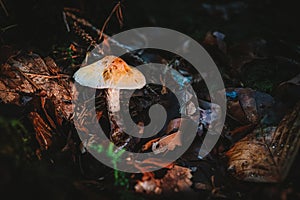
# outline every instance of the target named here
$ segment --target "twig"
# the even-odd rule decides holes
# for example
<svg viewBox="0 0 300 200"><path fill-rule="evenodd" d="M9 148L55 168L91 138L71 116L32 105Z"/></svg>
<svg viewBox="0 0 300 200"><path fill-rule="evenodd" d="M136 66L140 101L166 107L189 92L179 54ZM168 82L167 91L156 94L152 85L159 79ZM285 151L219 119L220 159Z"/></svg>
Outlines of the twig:
<svg viewBox="0 0 300 200"><path fill-rule="evenodd" d="M42 89L34 83L28 76L17 67L16 68L23 77L37 89L38 91Z"/></svg>
<svg viewBox="0 0 300 200"><path fill-rule="evenodd" d="M112 16L120 6L121 4L120 0L114 7L113 9L105 21L100 32L99 39L98 37L98 41L101 41L105 27L106 27L109 21Z"/></svg>
<svg viewBox="0 0 300 200"><path fill-rule="evenodd" d="M18 24L13 24L8 26L7 26L3 28L1 28L1 31L4 32L10 29L18 26ZM1 1L2 0L0 0L0 1Z"/></svg>
<svg viewBox="0 0 300 200"><path fill-rule="evenodd" d="M135 49L127 45L122 44L115 40L111 37L103 32L102 31L102 36L106 39L112 44L117 46L123 49L128 53L130 54L130 56L134 58L140 62L146 64L147 62L143 60L140 56L134 54L131 52ZM76 15L68 11L70 9L65 9L65 11L64 12L67 17L69 17L77 23L74 23L75 26L79 26L76 24L78 23L89 28L90 28L98 34L100 34L101 30L94 26L88 21L82 18L77 17ZM95 43L97 42L90 37L89 38L90 42L93 43L93 42ZM83 30L80 31L85 35L89 35ZM80 27L77 28L80 29Z"/></svg>
<svg viewBox="0 0 300 200"><path fill-rule="evenodd" d="M7 16L9 16L8 12L2 0L0 0L0 4L6 15Z"/></svg>
<svg viewBox="0 0 300 200"><path fill-rule="evenodd" d="M101 30L94 26L88 21L82 18L80 18L73 14L68 11L65 11L65 15L69 17L73 20L85 26L90 28L98 34L100 34ZM129 51L133 51L134 49L132 47L122 44L117 41L113 39L108 35L103 32L102 31L102 35L108 39L108 41L119 47L120 47Z"/></svg>
<svg viewBox="0 0 300 200"><path fill-rule="evenodd" d="M64 12L62 12L63 18L64 23L68 32L70 32L70 28L68 22L67 23L66 13Z"/></svg>
<svg viewBox="0 0 300 200"><path fill-rule="evenodd" d="M66 78L70 78L70 76L66 74L59 74L51 76L52 75L46 75L38 74L23 72L25 74L31 76L37 76L42 77L48 79L55 79Z"/></svg>

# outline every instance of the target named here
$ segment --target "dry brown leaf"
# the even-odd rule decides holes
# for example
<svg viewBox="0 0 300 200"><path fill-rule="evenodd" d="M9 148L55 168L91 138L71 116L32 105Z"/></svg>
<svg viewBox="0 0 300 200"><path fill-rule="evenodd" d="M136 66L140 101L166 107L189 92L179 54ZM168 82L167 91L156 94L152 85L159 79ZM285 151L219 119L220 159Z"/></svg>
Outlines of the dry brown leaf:
<svg viewBox="0 0 300 200"><path fill-rule="evenodd" d="M60 130L64 119L71 119L73 112L73 108L71 102L71 96L72 84L69 80L69 75L58 74L59 68L52 59L48 58L44 59L37 55L32 53L27 54L21 53L9 58L7 62L0 67L1 74L0 79L0 102L5 103L14 104L20 106L27 106L27 102L31 102L34 107L36 112L29 113L29 118L33 125L36 134L36 138L42 150L48 149L51 145L53 141L53 136L51 132ZM37 153L39 158L42 155Z"/></svg>
<svg viewBox="0 0 300 200"><path fill-rule="evenodd" d="M238 122L243 125L246 125L250 123L254 124L258 123L260 117L257 108L255 97L255 91L249 88L229 88L225 91L230 92L234 91L239 95L236 99L228 101L227 104L228 113L227 114L232 118Z"/></svg>
<svg viewBox="0 0 300 200"><path fill-rule="evenodd" d="M175 146L180 146L182 145L181 140L181 133L182 132L178 131L174 133L173 133L170 135L164 137L160 139L152 144L152 150L154 154L157 154L162 153L166 151L172 151L177 147Z"/></svg>
<svg viewBox="0 0 300 200"><path fill-rule="evenodd" d="M300 144L300 101L292 112L286 115L280 123L277 128L273 127L263 128L265 129L257 128L249 135L235 144L226 154L229 158L228 165L229 165L228 169L231 174L238 179L246 181L263 182L278 182L283 180L286 176L298 152Z"/></svg>
<svg viewBox="0 0 300 200"><path fill-rule="evenodd" d="M171 133L173 131L177 131L181 125L182 121L183 123L185 119L180 118L176 118L176 119L171 120L168 125L166 131L167 134Z"/></svg>
<svg viewBox="0 0 300 200"><path fill-rule="evenodd" d="M296 85L300 85L300 74L298 74L298 75L291 79L287 81L280 84L281 85L286 84L284 83L288 83Z"/></svg>
<svg viewBox="0 0 300 200"><path fill-rule="evenodd" d="M142 150L143 151L144 151L148 150L152 147L153 143L158 142L156 141L160 140L160 138L156 138L154 139L153 139L149 141L145 144L143 145Z"/></svg>
<svg viewBox="0 0 300 200"><path fill-rule="evenodd" d="M167 174L161 179L155 179L154 176L148 173L145 173L144 176L141 181L137 181L139 182L135 185L135 190L138 192L144 192L148 194L152 193L156 194L167 193L183 191L191 191L191 189L192 181L190 180L192 177L191 170L187 168L175 165L167 172Z"/></svg>
<svg viewBox="0 0 300 200"><path fill-rule="evenodd" d="M154 143L156 143L155 147L156 145L157 147L157 142L160 141L161 141L161 144L165 142L163 141L168 141L169 143L169 140L173 139L175 135L170 134L173 136L171 136L169 135L163 138L156 138L149 141L145 144L143 145L142 150L143 151L150 150L148 149L152 148ZM181 118L177 118L170 121L165 132L168 134L174 131L178 131L178 130L181 125L181 123L185 120ZM176 142L179 144L179 141L173 141Z"/></svg>
<svg viewBox="0 0 300 200"><path fill-rule="evenodd" d="M175 150L176 146L180 146L182 145L181 140L181 132L179 131L176 132L170 135L164 137L157 141L152 144L152 151L156 154L162 153L168 150L169 151Z"/></svg>

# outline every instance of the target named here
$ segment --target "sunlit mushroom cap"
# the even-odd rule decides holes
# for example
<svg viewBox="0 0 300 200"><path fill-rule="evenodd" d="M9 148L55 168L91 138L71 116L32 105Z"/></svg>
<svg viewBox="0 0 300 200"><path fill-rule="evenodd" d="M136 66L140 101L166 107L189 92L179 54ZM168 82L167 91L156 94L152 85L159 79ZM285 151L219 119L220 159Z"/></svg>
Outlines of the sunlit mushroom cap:
<svg viewBox="0 0 300 200"><path fill-rule="evenodd" d="M138 89L143 87L146 83L144 75L138 70L126 64L126 62L120 58L115 56L107 56L102 59L85 67L79 69L74 75L75 80L81 85L93 88L102 89L108 88L121 89Z"/></svg>

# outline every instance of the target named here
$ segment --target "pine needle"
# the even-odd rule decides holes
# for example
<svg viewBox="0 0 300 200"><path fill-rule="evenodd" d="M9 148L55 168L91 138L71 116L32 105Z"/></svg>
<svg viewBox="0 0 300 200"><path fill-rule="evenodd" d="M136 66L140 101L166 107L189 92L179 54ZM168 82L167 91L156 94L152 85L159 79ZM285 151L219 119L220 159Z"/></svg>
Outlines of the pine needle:
<svg viewBox="0 0 300 200"><path fill-rule="evenodd" d="M117 11L118 11L121 18L120 19L123 19L123 16L121 11L118 10L121 9L121 2L119 1L114 7L112 10L110 14L105 21L100 32L99 36L98 41L102 41L101 40L103 36L103 33L105 29L113 14ZM119 20L119 18L117 19ZM118 14L117 15L118 17Z"/></svg>

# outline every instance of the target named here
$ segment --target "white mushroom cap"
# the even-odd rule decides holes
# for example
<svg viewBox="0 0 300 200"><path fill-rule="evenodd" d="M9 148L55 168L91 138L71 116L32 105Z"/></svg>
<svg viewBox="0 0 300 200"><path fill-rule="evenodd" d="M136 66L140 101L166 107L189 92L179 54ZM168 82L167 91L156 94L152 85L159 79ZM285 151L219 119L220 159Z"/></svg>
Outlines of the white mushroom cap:
<svg viewBox="0 0 300 200"><path fill-rule="evenodd" d="M93 88L102 89L108 88L119 89L138 89L143 87L146 83L145 77L139 70L128 65L125 61L118 57L114 56L107 56L102 59L85 67L79 69L74 75L75 81L82 85Z"/></svg>

